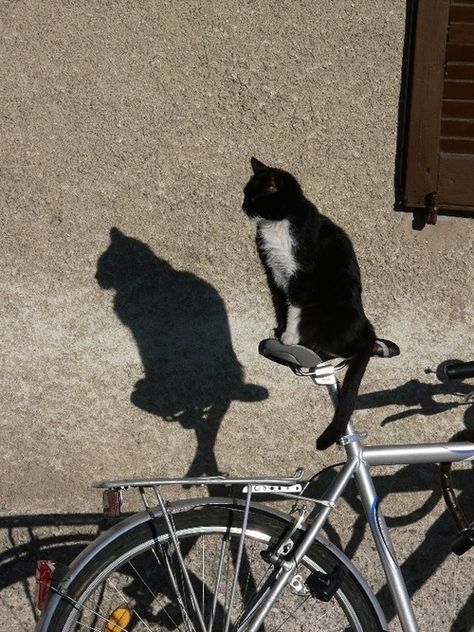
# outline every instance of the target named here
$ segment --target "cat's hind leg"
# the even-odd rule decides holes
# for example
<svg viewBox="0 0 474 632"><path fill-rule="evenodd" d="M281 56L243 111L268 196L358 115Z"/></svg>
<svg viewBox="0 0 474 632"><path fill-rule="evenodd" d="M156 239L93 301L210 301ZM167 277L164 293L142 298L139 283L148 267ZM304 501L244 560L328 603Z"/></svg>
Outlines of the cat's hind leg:
<svg viewBox="0 0 474 632"><path fill-rule="evenodd" d="M284 344L291 345L298 344L300 339L299 328L301 312L301 308L291 304L288 305L287 318L286 329L281 336L281 342Z"/></svg>

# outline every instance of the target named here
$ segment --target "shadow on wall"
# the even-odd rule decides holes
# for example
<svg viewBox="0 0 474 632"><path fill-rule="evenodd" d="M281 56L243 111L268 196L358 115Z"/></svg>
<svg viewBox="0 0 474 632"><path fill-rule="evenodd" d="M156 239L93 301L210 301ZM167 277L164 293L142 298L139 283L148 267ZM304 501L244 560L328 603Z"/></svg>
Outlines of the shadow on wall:
<svg viewBox="0 0 474 632"><path fill-rule="evenodd" d="M187 472L187 476L214 475L220 474L214 450L221 421L233 400L252 402L264 400L269 396L267 390L259 386L245 383L242 369L233 350L225 306L217 291L208 283L191 273L177 270L155 254L145 243L126 235L115 227L110 230L111 244L98 260L96 278L101 288L115 290L114 309L118 318L132 333L137 344L143 365L145 377L137 382L131 395L131 402L141 409L156 415L169 422L177 422L196 433L197 445L196 454Z"/></svg>
<svg viewBox="0 0 474 632"><path fill-rule="evenodd" d="M371 409L394 405L400 407L404 405L405 409L388 416L381 421L381 426L418 414L425 416L437 415L454 408L460 408L460 416L463 415L466 428L474 428L474 393L472 384L463 384L459 380L448 383L431 384L421 382L416 378L392 389L388 389L358 395L356 409ZM437 396L442 397L451 396L454 398L447 401L436 401ZM442 364L461 362L459 360L452 360Z"/></svg>

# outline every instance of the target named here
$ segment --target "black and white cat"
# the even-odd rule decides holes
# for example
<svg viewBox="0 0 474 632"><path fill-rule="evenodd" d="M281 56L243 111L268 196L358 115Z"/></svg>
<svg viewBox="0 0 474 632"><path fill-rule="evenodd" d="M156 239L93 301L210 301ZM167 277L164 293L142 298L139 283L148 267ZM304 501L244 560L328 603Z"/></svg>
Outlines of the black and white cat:
<svg viewBox="0 0 474 632"><path fill-rule="evenodd" d="M325 216L305 197L296 179L289 173L280 169L268 167L253 157L251 163L254 174L244 188L243 210L257 225L256 239L258 252L267 276L277 320L276 335L284 344L299 344L331 356L351 358L341 389L340 403L331 423L318 439L317 449L325 449L334 443L344 432L352 414L359 387L374 347L375 339L374 329L364 313L361 297L360 271L351 241L344 231Z"/></svg>

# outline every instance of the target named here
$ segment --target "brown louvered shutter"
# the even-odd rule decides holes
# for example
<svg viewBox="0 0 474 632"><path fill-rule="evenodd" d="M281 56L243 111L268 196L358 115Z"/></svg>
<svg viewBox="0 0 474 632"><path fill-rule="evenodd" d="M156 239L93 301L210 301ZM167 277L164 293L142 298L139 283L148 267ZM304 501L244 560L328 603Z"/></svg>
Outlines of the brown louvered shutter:
<svg viewBox="0 0 474 632"><path fill-rule="evenodd" d="M474 212L474 0L417 0L413 62L411 74L411 90L405 163L404 207L409 208L433 208L462 214Z"/></svg>

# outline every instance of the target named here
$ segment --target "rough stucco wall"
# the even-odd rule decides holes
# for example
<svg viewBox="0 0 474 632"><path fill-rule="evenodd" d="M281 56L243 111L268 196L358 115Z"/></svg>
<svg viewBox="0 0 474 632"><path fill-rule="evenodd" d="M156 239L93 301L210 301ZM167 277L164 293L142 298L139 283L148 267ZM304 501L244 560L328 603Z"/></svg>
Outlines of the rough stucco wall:
<svg viewBox="0 0 474 632"><path fill-rule="evenodd" d="M100 497L88 487L92 480L125 476L185 474L201 445L192 472L216 469L238 473L288 473L301 464L311 471L339 459L335 449L315 455L313 438L331 412L326 394L294 379L289 372L258 357L257 343L273 326L270 302L253 245L253 229L239 209L251 155L289 170L298 176L308 196L352 236L362 270L366 310L380 335L398 341L403 355L389 362L372 361L364 381L356 426L368 429L373 443L444 440L472 419L468 409L455 409L456 389L442 387L423 370L449 358L470 359L472 348L474 253L471 220L440 217L439 225L414 233L409 216L393 212L393 186L404 25L403 2L293 2L47 2L2 2L0 187L2 227L1 327L3 354L2 401L2 510L6 515L96 511ZM436 575L434 566L417 585L420 557L412 559L414 601L426 629L448 629L470 594L470 560L448 560ZM403 493L415 475L408 473L393 485L388 513L402 517L429 497L437 478L430 472L420 473L420 492ZM109 245L112 226L124 233L113 263L122 272L119 292L102 288L95 279L98 261ZM394 541L404 546L403 562L443 512L439 502L433 512L406 527L394 528ZM371 564L371 547L365 540L359 549L359 564L377 588L384 582ZM348 516L333 519L345 541L349 536ZM24 603L16 585L6 593L12 603ZM32 615L21 608L14 613L18 624ZM446 597L446 576L458 578ZM208 429L217 434L213 456ZM439 601L448 602L442 616Z"/></svg>

